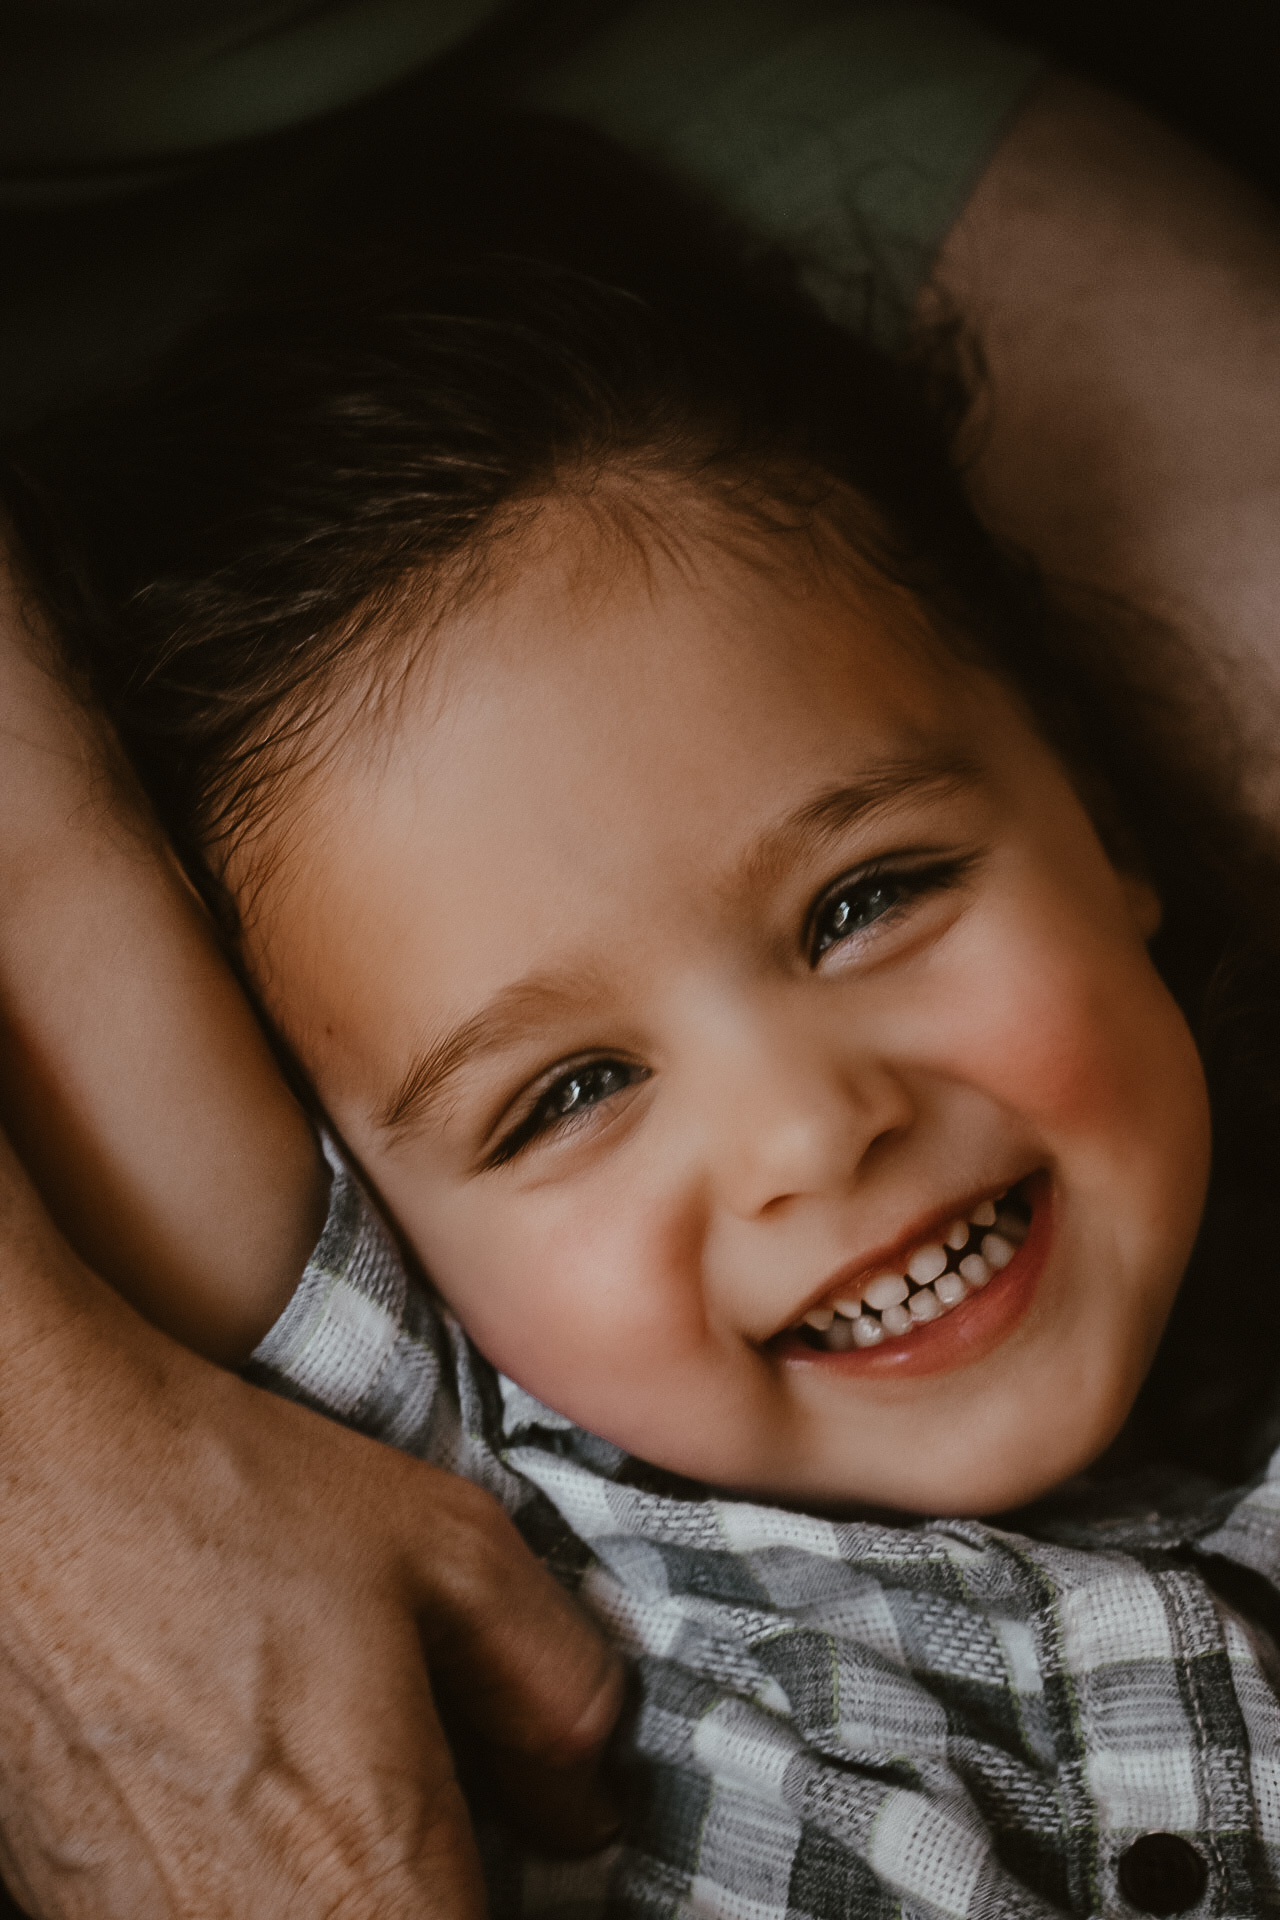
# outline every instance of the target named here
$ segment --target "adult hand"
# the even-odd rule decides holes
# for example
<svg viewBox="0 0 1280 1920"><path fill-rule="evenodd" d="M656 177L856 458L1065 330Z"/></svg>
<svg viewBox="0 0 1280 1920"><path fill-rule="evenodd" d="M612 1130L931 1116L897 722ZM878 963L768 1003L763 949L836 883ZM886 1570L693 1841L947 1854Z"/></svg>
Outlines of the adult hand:
<svg viewBox="0 0 1280 1920"><path fill-rule="evenodd" d="M485 1905L468 1818L433 1702L428 1670L468 1719L544 1840L577 1851L606 1839L609 1818L592 1773L620 1702L620 1667L486 1494L224 1375L151 1328L75 1261L52 1229L7 1148L0 1143L0 1795L0 1866L16 1897L41 1920L284 1920L475 1920Z"/></svg>

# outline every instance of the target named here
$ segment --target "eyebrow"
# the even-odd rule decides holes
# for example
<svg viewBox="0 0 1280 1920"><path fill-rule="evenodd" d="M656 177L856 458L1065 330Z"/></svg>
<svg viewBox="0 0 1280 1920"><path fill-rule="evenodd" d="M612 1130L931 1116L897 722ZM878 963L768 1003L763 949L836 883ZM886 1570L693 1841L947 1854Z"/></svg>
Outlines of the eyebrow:
<svg viewBox="0 0 1280 1920"><path fill-rule="evenodd" d="M374 1116L377 1129L401 1137L417 1128L463 1068L479 1055L497 1051L525 1035L534 1023L570 1013L580 1013L600 987L599 976L579 970L561 969L529 975L499 990L481 1010L439 1037L417 1055L392 1094Z"/></svg>
<svg viewBox="0 0 1280 1920"><path fill-rule="evenodd" d="M927 802L958 796L983 784L983 771L977 761L958 753L941 754L935 751L882 760L851 781L821 789L766 832L749 851L729 882L733 890L767 884L784 876L801 852L811 853L838 838L854 825L868 826L879 815L912 800Z"/></svg>
<svg viewBox="0 0 1280 1920"><path fill-rule="evenodd" d="M400 1140L418 1129L462 1070L479 1056L497 1052L526 1036L535 1023L581 1012L602 989L600 974L580 969L559 969L531 974L500 989L482 1009L432 1041L418 1053L390 1096L373 1117L378 1130ZM856 781L822 788L765 833L749 851L729 881L729 890L735 893L763 886L784 876L800 854L814 850L904 801L946 799L978 786L983 778L978 763L962 756L935 753L888 759L862 773Z"/></svg>

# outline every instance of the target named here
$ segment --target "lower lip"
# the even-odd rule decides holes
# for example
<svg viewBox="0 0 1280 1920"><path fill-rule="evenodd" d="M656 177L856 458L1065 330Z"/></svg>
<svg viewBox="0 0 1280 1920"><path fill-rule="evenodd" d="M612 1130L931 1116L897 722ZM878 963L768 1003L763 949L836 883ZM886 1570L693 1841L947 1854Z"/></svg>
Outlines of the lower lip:
<svg viewBox="0 0 1280 1920"><path fill-rule="evenodd" d="M838 1353L812 1348L797 1335L788 1335L777 1350L787 1366L812 1367L859 1379L903 1379L952 1370L978 1361L1008 1338L1030 1307L1050 1249L1053 1230L1053 1213L1048 1176L1040 1173L1026 1189L1033 1213L1026 1239L1007 1266L980 1292L972 1294L943 1318L919 1326L906 1335L888 1339L881 1346Z"/></svg>

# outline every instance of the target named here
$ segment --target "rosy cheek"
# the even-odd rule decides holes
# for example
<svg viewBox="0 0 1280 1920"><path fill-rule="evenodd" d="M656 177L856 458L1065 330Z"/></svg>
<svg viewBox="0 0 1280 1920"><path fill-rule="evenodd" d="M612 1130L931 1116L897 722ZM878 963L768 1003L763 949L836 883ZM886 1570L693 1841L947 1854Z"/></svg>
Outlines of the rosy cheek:
<svg viewBox="0 0 1280 1920"><path fill-rule="evenodd" d="M1059 1000L1050 1005L1032 1005L1025 1010L1026 1017L1001 1041L999 1066L994 1078L1010 1102L1028 1107L1047 1124L1069 1125L1116 1102L1121 1090L1108 1050L1098 1045L1098 1036L1086 1019L1071 1016L1081 1011Z"/></svg>
<svg viewBox="0 0 1280 1920"><path fill-rule="evenodd" d="M687 1234L658 1195L618 1193L596 1199L588 1210L565 1194L510 1211L519 1229L509 1238L491 1215L487 1224L478 1216L457 1234L457 1258L439 1247L432 1263L442 1288L489 1359L536 1394L567 1410L623 1390L628 1380L651 1378L701 1334L701 1293L687 1263ZM454 1272L463 1280L457 1289L449 1284Z"/></svg>
<svg viewBox="0 0 1280 1920"><path fill-rule="evenodd" d="M1138 1112L1149 1076L1137 1067L1151 1046L1160 1047L1171 1010L1159 981L1147 975L1145 959L1122 957L1111 967L1100 969L1092 955L1075 962L1060 951L1025 952L966 991L958 986L953 1003L973 1007L979 1018L967 1024L962 1044L967 1074L1000 1101L1045 1126L1068 1129L1087 1124L1110 1125Z"/></svg>

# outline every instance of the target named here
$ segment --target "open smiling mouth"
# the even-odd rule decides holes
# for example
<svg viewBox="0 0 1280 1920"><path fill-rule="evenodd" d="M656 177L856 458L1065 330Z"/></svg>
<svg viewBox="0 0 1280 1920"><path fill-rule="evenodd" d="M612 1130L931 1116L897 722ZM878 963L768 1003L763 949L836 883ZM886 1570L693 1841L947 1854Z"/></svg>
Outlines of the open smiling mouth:
<svg viewBox="0 0 1280 1920"><path fill-rule="evenodd" d="M780 1344L798 1359L806 1354L872 1354L872 1349L891 1349L905 1361L917 1346L933 1347L929 1331L936 1323L984 1295L996 1306L987 1290L1006 1278L1016 1284L1029 1259L1017 1257L1030 1238L1039 1242L1048 1223L1048 1182L1034 1175L1001 1194L982 1200L918 1245L902 1261L834 1291L778 1337ZM958 1334L971 1315L964 1311L955 1326ZM997 1284L992 1293L1003 1296L1008 1284Z"/></svg>

